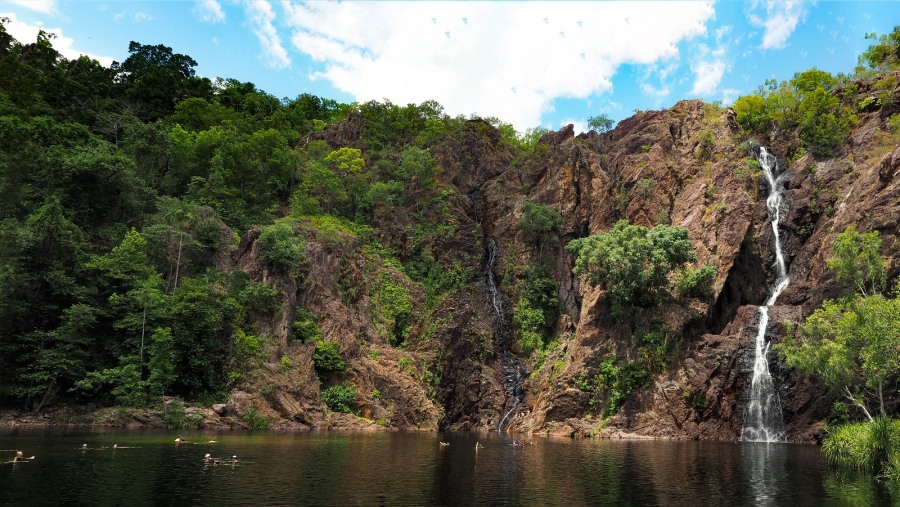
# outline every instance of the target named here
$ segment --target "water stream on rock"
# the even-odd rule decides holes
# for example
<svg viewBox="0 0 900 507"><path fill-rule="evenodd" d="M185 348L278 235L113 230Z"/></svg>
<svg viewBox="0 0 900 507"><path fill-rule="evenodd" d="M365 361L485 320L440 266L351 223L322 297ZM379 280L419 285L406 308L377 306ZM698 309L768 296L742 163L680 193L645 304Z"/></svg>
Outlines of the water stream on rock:
<svg viewBox="0 0 900 507"><path fill-rule="evenodd" d="M779 442L785 439L781 406L774 383L769 371L767 356L770 344L766 340L766 331L769 319L768 307L774 304L790 282L782 249L779 226L782 207L784 203L783 188L783 174L779 174L777 160L765 147L760 147L760 151L757 159L766 176L769 189L766 204L774 235L776 279L768 298L759 308L760 315L755 343L755 356L749 403L747 407L740 440L755 442Z"/></svg>
<svg viewBox="0 0 900 507"><path fill-rule="evenodd" d="M495 318L495 341L499 351L499 355L503 377L504 388L508 396L504 406L504 415L498 425L498 431L503 431L508 420L519 407L524 397L523 384L526 378L524 368L519 360L509 352L509 340L510 336L507 324L507 317L502 297L497 287L495 271L495 267L499 251L495 239L486 239L486 261L484 270L487 287L487 292Z"/></svg>

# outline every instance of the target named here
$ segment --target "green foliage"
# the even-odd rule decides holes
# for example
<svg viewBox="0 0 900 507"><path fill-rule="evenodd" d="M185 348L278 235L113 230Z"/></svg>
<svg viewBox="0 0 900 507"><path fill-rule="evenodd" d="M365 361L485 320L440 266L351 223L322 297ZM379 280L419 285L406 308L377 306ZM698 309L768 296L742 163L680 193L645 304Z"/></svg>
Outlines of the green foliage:
<svg viewBox="0 0 900 507"><path fill-rule="evenodd" d="M814 68L796 74L792 80L779 83L767 80L768 89L760 88L757 93L740 97L734 102L735 119L742 128L751 132L763 132L776 125L783 130L797 130L803 146L806 150L818 156L826 156L832 154L842 141L855 121L855 117L846 107L842 106L838 97L832 93L835 83L835 78L826 72Z"/></svg>
<svg viewBox="0 0 900 507"><path fill-rule="evenodd" d="M415 368L412 359L408 356L402 356L398 361L397 365L400 370L410 375L413 375Z"/></svg>
<svg viewBox="0 0 900 507"><path fill-rule="evenodd" d="M712 290L712 285L718 272L716 267L712 265L706 265L699 269L695 269L688 267L680 268L676 277L676 285L677 293L683 297L689 297L704 298L710 295Z"/></svg>
<svg viewBox="0 0 900 507"><path fill-rule="evenodd" d="M878 231L862 233L857 232L854 226L850 225L841 233L837 235L833 250L833 254L826 262L828 266L835 274L839 282L849 285L863 295L873 294L883 291L886 282L885 275L885 262L880 255L880 249L881 243Z"/></svg>
<svg viewBox="0 0 900 507"><path fill-rule="evenodd" d="M350 413L355 403L358 392L356 386L348 381L330 387L322 391L321 396L322 400L330 410L337 412Z"/></svg>
<svg viewBox="0 0 900 507"><path fill-rule="evenodd" d="M820 87L805 94L799 105L798 110L800 129L800 138L805 148L816 156L829 156L839 146L850 129L851 123L856 119L842 107L838 98Z"/></svg>
<svg viewBox="0 0 900 507"><path fill-rule="evenodd" d="M237 330L232 338L231 369L228 376L228 387L234 388L238 386L248 378L248 373L252 370L260 366L261 355L263 350L260 341L255 335L249 334L240 329Z"/></svg>
<svg viewBox="0 0 900 507"><path fill-rule="evenodd" d="M900 378L900 354L896 353L900 345L900 301L877 295L840 301L827 301L800 326L800 339L787 337L783 343L776 346L776 351L786 359L788 365L801 371L821 377L827 385L845 394L851 402L869 414L862 388L866 387L876 392L881 414L886 413L881 394L883 388Z"/></svg>
<svg viewBox="0 0 900 507"><path fill-rule="evenodd" d="M645 198L649 197L657 183L655 179L651 178L643 178L638 180L635 184L632 189L633 192L640 197Z"/></svg>
<svg viewBox="0 0 900 507"><path fill-rule="evenodd" d="M317 317L309 310L305 308L299 307L296 310L294 322L292 326L292 339L302 343L320 343L323 339L323 334L318 325Z"/></svg>
<svg viewBox="0 0 900 507"><path fill-rule="evenodd" d="M398 282L390 272L384 272L379 277L376 284L371 287L374 292L372 296L374 309L377 319L381 322L388 334L391 345L397 346L404 343L410 331L413 307L407 287L402 283Z"/></svg>
<svg viewBox="0 0 900 507"><path fill-rule="evenodd" d="M148 365L149 377L147 381L147 389L151 395L157 394L164 395L177 380L175 372L175 353L174 338L169 328L157 327L150 336L149 359Z"/></svg>
<svg viewBox="0 0 900 507"><path fill-rule="evenodd" d="M687 390L683 392L683 396L687 405L691 407L696 412L702 412L706 405L707 401L705 392L699 391Z"/></svg>
<svg viewBox="0 0 900 507"><path fill-rule="evenodd" d="M523 205L523 215L518 224L523 230L525 237L525 242L542 250L545 245L550 246L554 246L558 240L558 233L562 219L560 214L555 210L548 206L532 202L526 200Z"/></svg>
<svg viewBox="0 0 900 507"><path fill-rule="evenodd" d="M263 260L276 270L282 273L293 273L306 263L305 244L302 238L295 233L291 224L286 221L279 221L272 225L263 228L258 239Z"/></svg>
<svg viewBox="0 0 900 507"><path fill-rule="evenodd" d="M628 362L620 362L618 358L608 356L598 364L592 377L588 377L583 372L576 382L576 386L581 390L592 394L590 403L592 408L600 408L605 396L605 404L602 408L603 416L608 418L616 414L632 392L638 389L646 387L651 383L651 375L636 363Z"/></svg>
<svg viewBox="0 0 900 507"><path fill-rule="evenodd" d="M612 129L615 123L606 113L588 118L586 123L589 129L595 132L602 134L607 132Z"/></svg>
<svg viewBox="0 0 900 507"><path fill-rule="evenodd" d="M525 279L522 285L522 293L515 307L513 317L513 323L522 352L527 355L534 350L544 350L546 342L550 340L562 309L558 299L558 291L556 283L542 267L531 266L525 273Z"/></svg>
<svg viewBox="0 0 900 507"><path fill-rule="evenodd" d="M246 410L243 417L250 427L255 430L268 429L271 424L271 420L267 417L261 415L256 409L251 407Z"/></svg>
<svg viewBox="0 0 900 507"><path fill-rule="evenodd" d="M264 283L250 282L238 295L238 299L248 310L262 314L271 314L279 310L281 306L281 292L269 285Z"/></svg>
<svg viewBox="0 0 900 507"><path fill-rule="evenodd" d="M347 366L342 357L338 348L338 343L334 341L317 341L313 357L315 370L321 379L332 373L343 372Z"/></svg>
<svg viewBox="0 0 900 507"><path fill-rule="evenodd" d="M879 417L871 421L845 424L829 428L822 449L829 462L835 465L869 471L878 474L883 474L889 481L897 481L896 457L900 452L900 420Z"/></svg>
<svg viewBox="0 0 900 507"><path fill-rule="evenodd" d="M443 264L434 257L429 247L417 255L411 257L403 266L405 273L414 281L421 284L425 287L426 301L426 309L432 309L440 300L442 296L458 290L465 286L472 278L472 269L465 266L457 260L453 261L452 265L448 267Z"/></svg>
<svg viewBox="0 0 900 507"><path fill-rule="evenodd" d="M889 117L887 123L888 131L892 133L892 134L896 134L900 133L900 114L895 113Z"/></svg>
<svg viewBox="0 0 900 507"><path fill-rule="evenodd" d="M698 157L702 159L710 158L715 147L715 138L711 131L705 129L698 131L697 143Z"/></svg>
<svg viewBox="0 0 900 507"><path fill-rule="evenodd" d="M890 34L884 34L877 38L877 41L869 46L859 57L859 62L861 66L865 66L871 69L883 71L896 69L900 64L900 26L895 26ZM876 34L867 34L867 39L876 39Z"/></svg>
<svg viewBox="0 0 900 507"><path fill-rule="evenodd" d="M871 420L866 390L871 392L878 403L880 415L887 416L883 389L900 379L900 302L897 298L889 299L876 292L884 286L884 260L879 256L880 242L877 233L858 234L852 226L837 236L833 254L827 263L835 272L839 281L856 286L860 293L837 300L827 300L799 326L800 338L788 337L775 350L786 359L788 365L801 371L821 377L828 386L841 392Z"/></svg>
<svg viewBox="0 0 900 507"><path fill-rule="evenodd" d="M570 242L566 248L576 256L574 273L590 284L604 289L615 313L621 314L627 306L652 306L671 296L669 278L671 272L686 263L697 260L686 229L667 225L657 225L651 229L641 226L630 225L627 221L621 220L610 230Z"/></svg>

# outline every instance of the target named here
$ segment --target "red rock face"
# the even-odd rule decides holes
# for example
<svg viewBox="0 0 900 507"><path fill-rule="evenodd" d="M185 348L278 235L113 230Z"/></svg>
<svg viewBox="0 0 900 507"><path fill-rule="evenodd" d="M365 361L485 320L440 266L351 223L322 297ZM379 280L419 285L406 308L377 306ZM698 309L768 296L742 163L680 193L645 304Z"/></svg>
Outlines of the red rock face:
<svg viewBox="0 0 900 507"><path fill-rule="evenodd" d="M572 127L544 135L534 153L517 158L492 128L477 121L430 149L443 170L440 178L457 192L448 200L457 226L453 235L429 245L435 255L470 269L473 276L466 288L439 302L403 350L390 347L369 288L384 266L346 234L329 240L307 237L310 269L302 280L278 280L290 295L280 321L267 324L280 345L272 361L287 355L303 373L261 375L257 388L274 382L276 396L236 395L231 413L250 406L288 427L359 427L496 429L506 399L493 338L494 323L482 276L485 239L494 238L501 249L495 272L508 309L514 307L519 277L539 254L526 244L519 226L524 199L550 206L561 214L560 244L541 253L549 264L565 311L556 329L561 343L534 369L537 354L523 360L531 371L522 408L512 419L509 430L617 437L733 440L740 436L759 310L772 280L772 237L765 206L764 180L741 173L749 157L740 146L744 140L730 112L694 101L684 101L667 110L637 113L606 134L573 135ZM612 316L601 291L580 283L572 274L573 257L563 248L568 241L611 228L620 218L645 226L667 223L688 228L700 265L711 264L718 268L711 299L665 304L651 311L681 340L675 359L644 388L632 394L616 415L604 422L579 381L607 354L635 360L631 327ZM792 283L770 310L769 340L782 340L785 321L799 322L826 299L845 293L825 266L835 236L847 226L880 231L890 279L900 274L900 245L898 241L900 147L885 128L887 116L875 111L860 114L858 126L846 144L832 158L815 160L807 154L787 165L789 210L782 228ZM289 327L298 304L318 315L326 339L338 341L349 366L347 374L360 387L357 403L366 419L333 415L320 402L321 385L311 372L312 346L288 343ZM789 440L814 441L833 400L822 386L791 371L770 353L770 367L779 390ZM409 218L399 214L380 217L376 211L374 234L398 251L407 253L413 242L397 231ZM785 164L798 145L789 132L759 140ZM355 121L321 135L335 145L353 146L364 126ZM254 274L261 270L252 234L239 247L237 268ZM410 280L406 287L416 308L423 308L423 290ZM361 289L348 298L347 285Z"/></svg>

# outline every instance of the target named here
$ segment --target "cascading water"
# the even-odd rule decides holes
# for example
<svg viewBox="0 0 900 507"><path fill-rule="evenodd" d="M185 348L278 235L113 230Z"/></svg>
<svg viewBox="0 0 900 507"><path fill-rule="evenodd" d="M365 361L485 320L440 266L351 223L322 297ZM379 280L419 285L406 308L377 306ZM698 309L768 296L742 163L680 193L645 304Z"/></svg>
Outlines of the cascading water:
<svg viewBox="0 0 900 507"><path fill-rule="evenodd" d="M485 277L487 284L487 292L494 314L496 322L495 329L495 340L500 352L500 360L504 383L504 387L508 397L504 407L505 413L498 425L498 431L503 431L506 423L518 408L524 397L523 383L526 377L524 369L520 362L509 352L509 333L507 325L507 317L502 297L496 285L495 266L499 251L494 239L486 239L486 250Z"/></svg>
<svg viewBox="0 0 900 507"><path fill-rule="evenodd" d="M770 344L766 342L766 330L769 320L768 307L774 304L790 282L782 249L779 226L782 207L784 203L782 175L778 173L777 159L762 146L757 159L766 176L769 192L766 202L774 236L776 281L765 304L759 307L760 315L757 334L755 340L755 355L749 402L747 406L741 437L742 441L763 442L776 442L785 440L781 406L773 380L769 372L767 356Z"/></svg>

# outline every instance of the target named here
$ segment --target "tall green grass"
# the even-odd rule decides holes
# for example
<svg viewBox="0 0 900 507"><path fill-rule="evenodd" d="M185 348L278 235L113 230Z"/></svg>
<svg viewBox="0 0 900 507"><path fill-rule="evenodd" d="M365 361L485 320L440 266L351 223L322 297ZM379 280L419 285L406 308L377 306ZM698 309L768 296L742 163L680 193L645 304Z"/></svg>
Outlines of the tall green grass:
<svg viewBox="0 0 900 507"><path fill-rule="evenodd" d="M868 471L891 483L900 484L900 419L893 419L886 417L879 417L872 421L846 424L833 427L829 430L822 449L829 462L836 465Z"/></svg>

